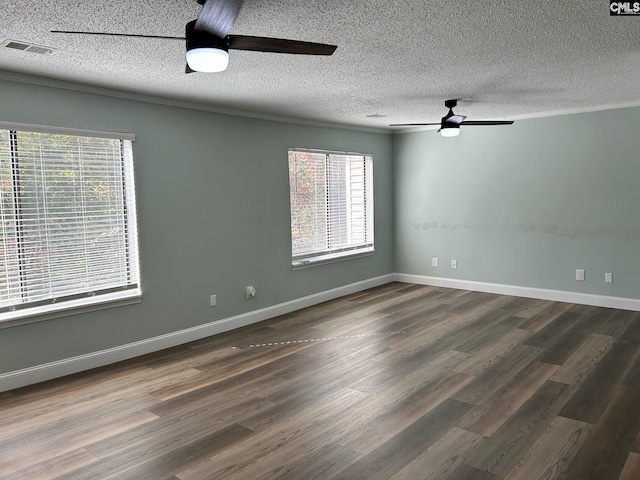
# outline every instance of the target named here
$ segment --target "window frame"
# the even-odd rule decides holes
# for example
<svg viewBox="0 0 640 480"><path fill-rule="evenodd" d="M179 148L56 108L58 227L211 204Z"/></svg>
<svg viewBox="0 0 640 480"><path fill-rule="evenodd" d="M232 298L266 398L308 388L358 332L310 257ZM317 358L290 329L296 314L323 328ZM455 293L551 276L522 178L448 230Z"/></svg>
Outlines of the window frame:
<svg viewBox="0 0 640 480"><path fill-rule="evenodd" d="M127 226L127 231L125 240L131 247L128 262L136 272L137 278L137 283L129 287L105 289L105 293L95 294L87 292L71 296L67 299L58 302L54 300L50 301L35 302L30 306L19 308L8 307L8 311L0 312L0 329L36 322L115 307L140 303L142 299L142 292L140 284L140 275L135 188L133 150L134 134L122 132L114 132L8 122L0 121L0 130L13 131L23 133L39 133L59 135L100 138L123 141L128 143L122 145L123 152L127 149L129 156L122 161L124 208L125 215L124 220Z"/></svg>
<svg viewBox="0 0 640 480"><path fill-rule="evenodd" d="M316 251L297 255L293 255L293 246L294 240L291 228L293 224L293 215L291 199L291 178L289 178L290 219L291 249L291 264L292 270L296 270L368 256L374 255L375 251L374 234L375 218L374 203L374 162L372 154L356 152L290 147L287 152L288 164L290 173L289 159L291 154L297 152L319 154L325 155L325 166L331 155L361 157L368 160L363 172L364 203L365 201L364 212L365 225L364 227L366 240L363 244L339 248L329 252L325 251ZM325 167L325 186L329 181L329 173ZM327 229L327 245L329 241L330 231ZM330 210L329 205L326 210Z"/></svg>

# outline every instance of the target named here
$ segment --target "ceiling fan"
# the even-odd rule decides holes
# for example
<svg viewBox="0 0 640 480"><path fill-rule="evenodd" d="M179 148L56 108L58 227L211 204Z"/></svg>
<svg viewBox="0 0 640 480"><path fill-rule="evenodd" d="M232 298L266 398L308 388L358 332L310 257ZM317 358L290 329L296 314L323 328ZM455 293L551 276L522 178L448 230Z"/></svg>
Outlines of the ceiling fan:
<svg viewBox="0 0 640 480"><path fill-rule="evenodd" d="M510 125L514 123L513 121L498 121L488 120L466 121L465 122L466 116L454 114L453 109L457 104L457 99L445 100L445 107L449 108L449 112L441 119L441 122L433 123L421 123L399 124L392 124L389 126L417 126L440 125L439 131L443 137L451 137L459 135L461 126L463 125L468 126Z"/></svg>
<svg viewBox="0 0 640 480"><path fill-rule="evenodd" d="M186 41L186 73L199 72L219 72L226 69L229 61L229 49L279 53L314 55L332 55L337 47L333 45L276 38L239 35L232 35L228 34L240 11L244 0L195 0L203 7L197 19L187 23L185 37L97 32L58 30L52 30L51 33L93 35L181 40Z"/></svg>

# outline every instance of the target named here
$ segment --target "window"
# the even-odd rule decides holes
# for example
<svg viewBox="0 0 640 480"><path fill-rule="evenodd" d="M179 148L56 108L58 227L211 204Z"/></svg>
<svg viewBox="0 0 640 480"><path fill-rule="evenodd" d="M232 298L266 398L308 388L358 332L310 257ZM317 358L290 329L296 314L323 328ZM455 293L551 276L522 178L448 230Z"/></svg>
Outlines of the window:
<svg viewBox="0 0 640 480"><path fill-rule="evenodd" d="M292 247L292 264L294 268L316 263L324 263L373 252L373 160L370 155L293 149L288 154L289 168Z"/></svg>
<svg viewBox="0 0 640 480"><path fill-rule="evenodd" d="M133 178L132 139L81 136L44 127L39 131L24 131L10 128L0 130L0 213L2 244L0 248L0 323L41 314L51 315L56 312L72 313L70 309L81 311L91 305L110 303L132 303L131 299L140 297Z"/></svg>

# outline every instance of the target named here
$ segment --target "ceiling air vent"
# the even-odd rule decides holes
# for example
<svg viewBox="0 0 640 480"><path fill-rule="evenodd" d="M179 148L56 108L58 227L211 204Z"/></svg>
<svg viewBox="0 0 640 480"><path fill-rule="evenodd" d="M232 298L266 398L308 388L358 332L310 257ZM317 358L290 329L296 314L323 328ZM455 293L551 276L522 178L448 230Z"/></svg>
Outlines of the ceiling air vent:
<svg viewBox="0 0 640 480"><path fill-rule="evenodd" d="M12 40L4 40L0 45L5 46L3 47L19 50L25 51L38 54L44 54L51 53L55 50L54 48L38 45Z"/></svg>

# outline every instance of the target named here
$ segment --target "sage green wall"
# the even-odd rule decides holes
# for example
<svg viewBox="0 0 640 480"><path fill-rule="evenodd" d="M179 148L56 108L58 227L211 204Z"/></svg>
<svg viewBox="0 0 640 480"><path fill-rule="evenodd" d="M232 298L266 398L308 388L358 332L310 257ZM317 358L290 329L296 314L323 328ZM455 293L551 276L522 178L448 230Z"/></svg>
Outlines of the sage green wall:
<svg viewBox="0 0 640 480"><path fill-rule="evenodd" d="M395 228L396 272L640 299L640 108L623 109L519 121L508 127L465 127L458 138L443 138L432 131L394 136ZM575 281L575 268L585 268L586 282ZM604 284L604 272L613 272L613 284ZM440 257L440 267L431 267L430 257ZM457 259L458 270L449 269L450 259Z"/></svg>
<svg viewBox="0 0 640 480"><path fill-rule="evenodd" d="M392 195L392 140L390 135L273 122L225 115L0 80L0 121L135 133L134 152L143 303L0 330L0 373L79 355L199 325L393 272ZM287 147L303 147L372 153L374 158L375 218L375 255L296 271L290 268L290 233ZM245 286L254 284L258 295L250 301L245 298ZM209 294L217 294L218 306L209 308Z"/></svg>

